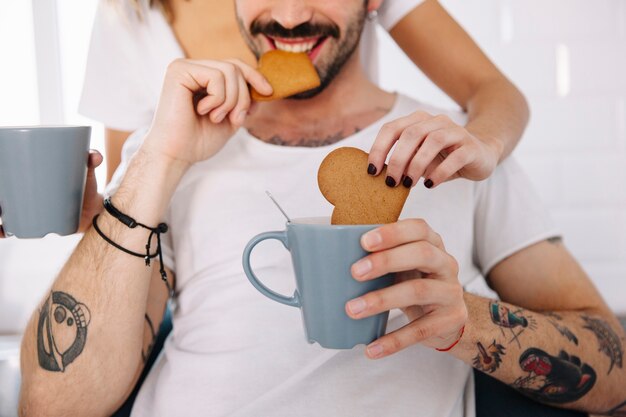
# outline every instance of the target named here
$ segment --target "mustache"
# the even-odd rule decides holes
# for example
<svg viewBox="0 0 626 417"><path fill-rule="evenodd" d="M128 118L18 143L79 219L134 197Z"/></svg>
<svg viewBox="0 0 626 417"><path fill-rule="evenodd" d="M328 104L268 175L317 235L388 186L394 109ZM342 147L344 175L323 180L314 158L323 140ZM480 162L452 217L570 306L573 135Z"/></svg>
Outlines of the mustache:
<svg viewBox="0 0 626 417"><path fill-rule="evenodd" d="M287 38L300 38L324 36L323 37L329 36L339 39L340 35L340 30L338 26L333 24L316 24L305 22L291 29L286 28L274 20L269 22L261 22L255 19L250 26L250 32L252 36L260 34L268 35L272 37Z"/></svg>

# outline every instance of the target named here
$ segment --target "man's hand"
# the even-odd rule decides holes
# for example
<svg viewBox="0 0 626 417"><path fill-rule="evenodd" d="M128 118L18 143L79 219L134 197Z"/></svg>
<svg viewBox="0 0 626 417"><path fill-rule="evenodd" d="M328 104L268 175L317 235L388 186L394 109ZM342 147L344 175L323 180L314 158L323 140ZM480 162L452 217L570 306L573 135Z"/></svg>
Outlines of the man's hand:
<svg viewBox="0 0 626 417"><path fill-rule="evenodd" d="M197 61L179 59L170 64L166 73L161 95L152 125L144 144L146 148L160 156L188 165L207 159L216 154L233 134L244 122L251 103L248 87L248 83L263 94L272 94L272 88L264 77L252 67L238 60L218 61L207 60Z"/></svg>
<svg viewBox="0 0 626 417"><path fill-rule="evenodd" d="M79 223L79 227L77 232L82 233L88 229L94 216L102 210L102 196L97 191L97 182L95 174L95 169L102 163L103 159L102 155L96 150L91 149L89 153L88 164L88 170L86 180L85 190L81 215ZM4 238L5 234L1 224L0 227L0 238Z"/></svg>
<svg viewBox="0 0 626 417"><path fill-rule="evenodd" d="M382 226L363 235L361 241L362 248L372 253L360 260L352 266L352 276L359 281L374 279L391 272L396 272L396 283L388 288L372 292L346 303L346 311L349 316L356 319L364 318L395 308L401 308L411 322L407 325L382 337L368 346L366 352L370 358L379 358L396 352L418 342L431 348L446 348L458 338L460 330L465 324L468 315L463 296L463 289L458 280L458 266L456 260L446 252L441 237L432 230L425 221L418 219L408 219Z"/></svg>
<svg viewBox="0 0 626 417"><path fill-rule="evenodd" d="M394 180L393 185L401 183L408 188L416 184L420 177L424 177L426 187L430 188L452 179L461 177L473 180L483 180L490 176L496 167L502 152L501 146L497 147L497 142L474 136L465 128L455 123L445 115L434 116L421 110L407 116L385 124L381 129L370 151L369 161L376 169L376 173L381 172L385 160L394 145L396 146L389 160L387 175Z"/></svg>

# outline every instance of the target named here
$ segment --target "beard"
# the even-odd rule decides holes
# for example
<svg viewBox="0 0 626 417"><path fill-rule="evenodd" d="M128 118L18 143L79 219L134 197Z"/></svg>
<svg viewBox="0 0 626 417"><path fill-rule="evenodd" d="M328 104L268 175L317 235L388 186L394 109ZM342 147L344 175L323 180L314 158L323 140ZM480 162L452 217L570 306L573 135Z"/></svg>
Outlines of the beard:
<svg viewBox="0 0 626 417"><path fill-rule="evenodd" d="M288 97L292 99L309 99L319 94L328 87L354 53L359 44L367 13L366 2L364 8L347 24L343 34L340 28L334 24L325 24L306 22L291 29L285 28L276 21L263 22L256 20L252 22L248 31L244 29L243 22L238 18L240 30L246 42L258 60L262 51L254 41L255 36L264 35L270 38L311 38L318 37L325 42L336 40L333 45L326 45L322 47L330 49L325 56L318 56L318 63L314 65L320 79L320 85L313 89Z"/></svg>

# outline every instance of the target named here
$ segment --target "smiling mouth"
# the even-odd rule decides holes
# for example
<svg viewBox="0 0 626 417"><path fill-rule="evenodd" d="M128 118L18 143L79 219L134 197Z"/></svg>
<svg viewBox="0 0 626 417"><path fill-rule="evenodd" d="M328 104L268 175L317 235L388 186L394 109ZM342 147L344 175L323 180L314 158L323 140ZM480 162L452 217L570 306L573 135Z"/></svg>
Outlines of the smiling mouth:
<svg viewBox="0 0 626 417"><path fill-rule="evenodd" d="M312 61L317 54L317 53L323 44L328 38L327 36L312 37L304 38L284 38L272 37L265 35L272 49L276 49L294 53L307 53Z"/></svg>

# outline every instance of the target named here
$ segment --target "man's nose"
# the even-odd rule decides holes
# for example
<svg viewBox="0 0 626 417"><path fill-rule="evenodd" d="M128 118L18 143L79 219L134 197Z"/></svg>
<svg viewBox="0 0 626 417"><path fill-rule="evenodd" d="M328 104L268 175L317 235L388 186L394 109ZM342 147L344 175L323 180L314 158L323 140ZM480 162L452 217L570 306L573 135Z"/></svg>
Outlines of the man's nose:
<svg viewBox="0 0 626 417"><path fill-rule="evenodd" d="M314 2L303 0L277 0L272 9L271 14L271 18L287 29L291 29L303 23L310 21L312 18L314 11L310 4L314 4Z"/></svg>

